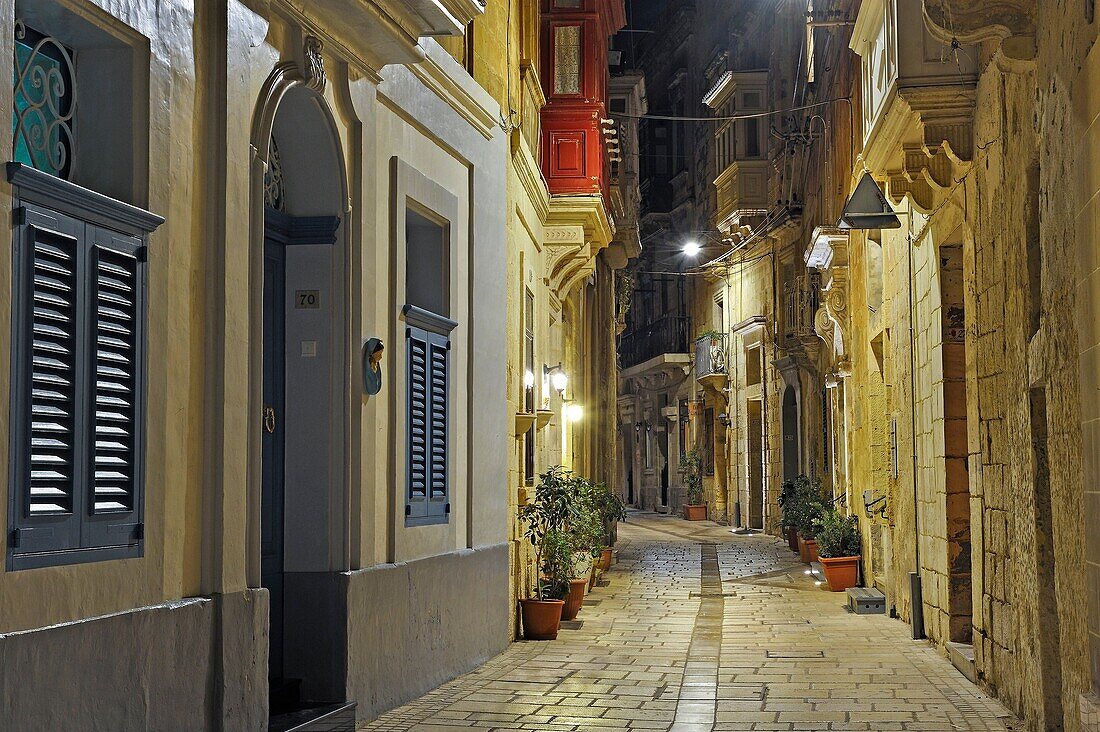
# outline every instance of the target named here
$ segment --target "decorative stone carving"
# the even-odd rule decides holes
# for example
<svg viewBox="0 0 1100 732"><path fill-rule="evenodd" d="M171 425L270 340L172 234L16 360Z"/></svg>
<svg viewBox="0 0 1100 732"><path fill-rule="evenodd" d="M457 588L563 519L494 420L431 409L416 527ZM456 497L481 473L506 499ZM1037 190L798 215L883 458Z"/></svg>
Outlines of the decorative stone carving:
<svg viewBox="0 0 1100 732"><path fill-rule="evenodd" d="M304 61L303 75L307 87L322 93L327 82L323 56L323 42L314 35L306 35L303 49Z"/></svg>
<svg viewBox="0 0 1100 732"><path fill-rule="evenodd" d="M848 290L848 231L829 227L819 227L813 234L814 242L806 257L807 266L818 269L822 278L822 304L815 316L815 327L819 336L827 343L831 341L833 361L838 368L851 362L848 352L851 325Z"/></svg>
<svg viewBox="0 0 1100 732"><path fill-rule="evenodd" d="M1003 39L1008 37L1033 35L1035 31L1035 14L1038 4L1028 0L924 0L924 14L931 32L945 42L955 39L963 43L976 43L992 39Z"/></svg>

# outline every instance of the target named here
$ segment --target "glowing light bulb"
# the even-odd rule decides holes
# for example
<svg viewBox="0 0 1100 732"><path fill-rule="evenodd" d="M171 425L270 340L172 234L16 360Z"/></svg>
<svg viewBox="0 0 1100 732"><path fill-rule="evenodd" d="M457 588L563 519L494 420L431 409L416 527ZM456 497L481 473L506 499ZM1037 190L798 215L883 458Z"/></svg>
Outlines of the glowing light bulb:
<svg viewBox="0 0 1100 732"><path fill-rule="evenodd" d="M568 376L562 370L557 370L551 374L551 382L555 391L564 392L568 384Z"/></svg>
<svg viewBox="0 0 1100 732"><path fill-rule="evenodd" d="M683 249L684 254L689 257L697 257L701 251L701 247L698 242L694 240L690 240L684 244Z"/></svg>
<svg viewBox="0 0 1100 732"><path fill-rule="evenodd" d="M581 420L583 417L584 410L580 405L570 404L565 411L565 416L567 421L574 422Z"/></svg>
<svg viewBox="0 0 1100 732"><path fill-rule="evenodd" d="M533 372L527 369L524 374L524 386L526 389L530 389L534 387L535 383L535 376Z"/></svg>

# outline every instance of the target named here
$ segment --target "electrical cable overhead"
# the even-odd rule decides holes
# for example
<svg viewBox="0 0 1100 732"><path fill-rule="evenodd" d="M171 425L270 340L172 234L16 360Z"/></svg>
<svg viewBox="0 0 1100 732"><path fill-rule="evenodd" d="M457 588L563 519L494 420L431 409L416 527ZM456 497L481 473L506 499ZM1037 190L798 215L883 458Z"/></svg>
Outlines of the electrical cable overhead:
<svg viewBox="0 0 1100 732"><path fill-rule="evenodd" d="M609 116L629 119L667 121L700 122L716 122L733 121L768 117L823 107L841 101L850 102L852 98L845 96L830 99L815 103L782 109L735 115L717 116L688 116L651 114L635 115L619 112L609 112Z"/></svg>

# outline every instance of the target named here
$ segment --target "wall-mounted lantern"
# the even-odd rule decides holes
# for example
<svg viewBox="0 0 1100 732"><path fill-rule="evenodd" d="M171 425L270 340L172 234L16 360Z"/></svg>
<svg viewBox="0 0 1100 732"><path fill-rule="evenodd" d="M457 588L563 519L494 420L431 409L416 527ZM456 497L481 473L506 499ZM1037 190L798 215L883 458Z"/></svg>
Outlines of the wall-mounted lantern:
<svg viewBox="0 0 1100 732"><path fill-rule="evenodd" d="M564 393L568 385L569 378L564 370L561 361L558 365L552 366L548 366L544 365L544 378L548 378L553 389L558 392L560 397L564 400Z"/></svg>

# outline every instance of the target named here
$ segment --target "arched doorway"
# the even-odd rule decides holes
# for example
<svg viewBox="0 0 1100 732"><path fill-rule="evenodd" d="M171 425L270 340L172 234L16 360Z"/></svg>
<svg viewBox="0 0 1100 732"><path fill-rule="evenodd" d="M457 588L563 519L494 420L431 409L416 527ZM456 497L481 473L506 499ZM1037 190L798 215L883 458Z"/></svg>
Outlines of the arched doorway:
<svg viewBox="0 0 1100 732"><path fill-rule="evenodd" d="M344 216L347 192L343 160L333 119L322 96L299 81L268 97L275 108L265 140L267 165L262 188L262 422L260 444L260 582L270 596L269 667L271 714L276 715L345 699L344 674L336 667L346 645L339 610L337 576L345 568L345 504L344 455L347 391L344 367L348 360L345 315L346 226Z"/></svg>
<svg viewBox="0 0 1100 732"><path fill-rule="evenodd" d="M784 388L782 411L782 440L783 480L791 480L798 475L800 468L798 430L798 410L797 397L794 387L789 384Z"/></svg>

